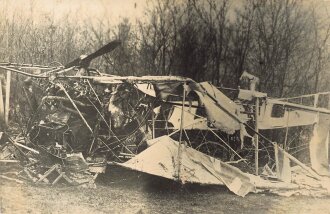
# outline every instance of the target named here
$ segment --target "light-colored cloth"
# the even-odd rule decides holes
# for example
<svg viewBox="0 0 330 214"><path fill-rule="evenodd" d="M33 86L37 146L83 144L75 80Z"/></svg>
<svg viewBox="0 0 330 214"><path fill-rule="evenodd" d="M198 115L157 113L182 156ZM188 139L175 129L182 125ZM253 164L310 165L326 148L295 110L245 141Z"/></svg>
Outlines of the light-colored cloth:
<svg viewBox="0 0 330 214"><path fill-rule="evenodd" d="M233 134L236 130L240 130L240 126L239 122L232 118L231 116L218 106L216 102L215 102L209 97L199 92L195 92L199 95L200 99L204 106L207 114L207 118L211 124L215 126L217 128L229 134ZM228 111L235 111L236 108L228 107Z"/></svg>
<svg viewBox="0 0 330 214"><path fill-rule="evenodd" d="M217 128L229 134L233 134L237 130L241 130L242 126L241 127L240 122L233 118L230 114L235 115L240 118L245 122L248 120L247 115L241 113L241 107L225 95L218 89L214 86L207 82L202 82L197 85L195 91L198 95L201 103L202 103L206 110L208 120L212 124Z"/></svg>
<svg viewBox="0 0 330 214"><path fill-rule="evenodd" d="M195 129L202 130L208 130L209 128L207 125L207 119L196 115L197 108L195 107L189 107L190 102L186 102L186 104L184 107L184 114L182 127L187 130ZM173 110L171 115L168 120L173 126L174 129L180 129L181 123L182 106L174 106L176 105L172 106ZM193 105L198 105L197 101L193 102L190 103Z"/></svg>
<svg viewBox="0 0 330 214"><path fill-rule="evenodd" d="M244 197L247 193L255 191L255 185L250 180L249 176L238 169L217 159L185 146L181 144L181 158L178 160L178 152L179 142L175 141L168 136L163 136L152 140L148 144L153 145L125 163L120 163L121 166L131 169L166 178L174 180L178 180L184 183L193 183L208 184L225 185L233 192L238 195ZM178 168L180 165L180 174L177 176Z"/></svg>
<svg viewBox="0 0 330 214"><path fill-rule="evenodd" d="M311 125L317 122L317 113L313 112L306 111L300 110L284 110L284 113L282 117L276 117L272 116L272 113L276 104L279 105L275 99L267 99L267 102L264 102L261 106L260 110L260 114L258 118L258 128L261 129L272 129L290 127L309 125Z"/></svg>
<svg viewBox="0 0 330 214"><path fill-rule="evenodd" d="M251 100L254 98L266 98L267 96L267 94L262 92L247 90L241 89L239 90L238 99L243 100L253 101Z"/></svg>
<svg viewBox="0 0 330 214"><path fill-rule="evenodd" d="M156 97L156 93L154 89L154 86L152 84L148 83L141 83L139 84L135 84L134 86L139 90L145 94L150 95L148 96Z"/></svg>
<svg viewBox="0 0 330 214"><path fill-rule="evenodd" d="M320 114L318 123L314 125L313 135L310 142L309 146L310 150L310 158L312 167L318 174L330 176L329 165L329 160L328 156L329 148L329 138L330 120L330 116L328 115L321 115Z"/></svg>
<svg viewBox="0 0 330 214"><path fill-rule="evenodd" d="M290 161L289 159L282 150L278 149L278 145L276 143L274 146L276 165L276 174L278 179L284 182L290 183L291 181L291 170Z"/></svg>

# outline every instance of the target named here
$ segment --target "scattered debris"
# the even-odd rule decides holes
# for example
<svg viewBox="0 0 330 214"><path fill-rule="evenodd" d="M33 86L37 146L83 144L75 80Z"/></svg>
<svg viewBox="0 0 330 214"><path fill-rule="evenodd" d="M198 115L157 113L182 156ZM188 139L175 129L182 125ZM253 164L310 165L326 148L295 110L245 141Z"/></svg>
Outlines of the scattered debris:
<svg viewBox="0 0 330 214"><path fill-rule="evenodd" d="M61 67L44 67L44 73L34 74L24 71L24 65L0 63L2 69L28 76L23 86L26 96L25 104L30 107L30 113L20 131L10 132L1 132L0 151L0 164L20 163L23 169L19 174L21 178L36 184L56 185L60 183L67 185L83 185L95 188L94 182L99 173L104 173L110 162L128 168L185 183L193 183L225 185L237 195L244 196L248 193L266 191L287 196L295 194L321 196L330 194L328 147L329 143L329 108L321 108L317 106L319 96L314 96L313 106L308 106L281 99L273 99L255 89L259 79L246 72L242 75L242 80L248 80L250 84L249 90L239 89L235 98L230 98L218 88L207 82L198 83L188 78L168 76L130 76L126 77L109 75L88 67L92 59L112 50L119 45L119 41L114 41L91 54L77 59ZM311 164L294 156L288 141L288 127L313 126L314 130L311 142L305 149L309 154ZM267 138L264 132L270 129L276 130L286 128L284 142L275 142ZM22 183L22 181L1 174L2 178ZM330 92L323 93L330 97ZM261 168L264 172L259 176Z"/></svg>

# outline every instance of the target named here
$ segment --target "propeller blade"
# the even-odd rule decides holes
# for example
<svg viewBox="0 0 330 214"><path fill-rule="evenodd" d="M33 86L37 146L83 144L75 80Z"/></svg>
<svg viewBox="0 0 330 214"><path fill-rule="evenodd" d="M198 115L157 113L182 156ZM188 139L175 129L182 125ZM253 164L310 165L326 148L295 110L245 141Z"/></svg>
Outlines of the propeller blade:
<svg viewBox="0 0 330 214"><path fill-rule="evenodd" d="M72 61L65 65L65 68L69 68L74 66L78 66L80 63L81 59L80 58L76 58L76 59Z"/></svg>
<svg viewBox="0 0 330 214"><path fill-rule="evenodd" d="M102 47L93 53L90 54L82 58L83 57L80 57L72 61L65 65L65 68L68 68L74 66L88 66L91 61L96 58L100 56L110 52L120 45L121 43L121 41L119 40L115 40Z"/></svg>
<svg viewBox="0 0 330 214"><path fill-rule="evenodd" d="M100 56L110 52L120 45L121 43L121 41L117 40L115 40L111 42L99 49L93 53L88 55L88 56L83 59L83 61L87 61L87 62L92 60Z"/></svg>

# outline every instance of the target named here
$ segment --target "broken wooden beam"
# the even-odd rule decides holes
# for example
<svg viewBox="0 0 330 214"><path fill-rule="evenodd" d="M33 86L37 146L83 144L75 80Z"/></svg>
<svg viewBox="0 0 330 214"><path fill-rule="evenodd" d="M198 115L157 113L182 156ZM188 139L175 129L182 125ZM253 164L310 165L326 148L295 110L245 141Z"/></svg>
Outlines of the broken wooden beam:
<svg viewBox="0 0 330 214"><path fill-rule="evenodd" d="M87 127L92 134L93 132L93 131L89 124L88 123L85 118L82 114L80 110L78 108L76 104L72 99L62 84L59 83L57 84L56 85L61 88L70 101L73 106L77 111L79 114L79 115Z"/></svg>
<svg viewBox="0 0 330 214"><path fill-rule="evenodd" d="M56 170L59 166L59 164L56 164L54 165L45 172L39 179L39 180L36 181L36 183L39 183L44 180L48 178L47 177L54 171L56 171Z"/></svg>
<svg viewBox="0 0 330 214"><path fill-rule="evenodd" d="M7 71L6 84L6 89L5 106L5 114L4 112L5 125L8 126L9 118L10 102L10 95L11 79L11 71Z"/></svg>
<svg viewBox="0 0 330 214"><path fill-rule="evenodd" d="M65 174L65 172L61 172L57 178L52 182L52 186L53 186L58 183L58 182L62 177L63 179L63 175Z"/></svg>
<svg viewBox="0 0 330 214"><path fill-rule="evenodd" d="M12 181L17 182L15 183L23 184L24 182L20 180L12 178L2 175L0 175L0 179L1 178Z"/></svg>
<svg viewBox="0 0 330 214"><path fill-rule="evenodd" d="M4 66L0 66L0 68L5 70L14 72L27 76L38 78L48 78L47 76L37 75L25 72L15 69Z"/></svg>
<svg viewBox="0 0 330 214"><path fill-rule="evenodd" d="M0 78L0 123L2 126L5 120L4 114L5 110L4 110L5 108L3 100L3 96L2 85L2 81Z"/></svg>
<svg viewBox="0 0 330 214"><path fill-rule="evenodd" d="M25 173L29 178L31 180L34 182L38 181L38 178L35 177L31 175L31 172L30 171L26 166L23 170Z"/></svg>
<svg viewBox="0 0 330 214"><path fill-rule="evenodd" d="M184 83L185 82L189 83L190 82L194 82L192 79L178 76L139 76L141 77L135 76L57 76L57 78L80 79L88 79L92 80L96 83L105 84L115 84L126 82L144 83L151 82L180 82Z"/></svg>
<svg viewBox="0 0 330 214"><path fill-rule="evenodd" d="M39 154L39 151L36 150L31 148L19 143L14 141L13 144L20 147L28 150L36 154Z"/></svg>
<svg viewBox="0 0 330 214"><path fill-rule="evenodd" d="M20 161L16 160L0 160L0 163L17 163Z"/></svg>
<svg viewBox="0 0 330 214"><path fill-rule="evenodd" d="M330 114L330 110L328 110L324 108L320 108L307 106L293 103L281 101L279 100L269 99L268 102L271 103L280 105L284 107L289 107L289 108L301 110L313 112L317 113Z"/></svg>

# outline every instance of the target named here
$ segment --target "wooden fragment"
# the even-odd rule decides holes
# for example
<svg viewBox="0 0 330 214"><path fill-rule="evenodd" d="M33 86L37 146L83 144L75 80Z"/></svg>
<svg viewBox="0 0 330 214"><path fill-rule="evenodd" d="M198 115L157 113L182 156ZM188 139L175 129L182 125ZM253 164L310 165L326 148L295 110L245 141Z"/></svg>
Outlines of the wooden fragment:
<svg viewBox="0 0 330 214"><path fill-rule="evenodd" d="M53 181L52 186L54 186L57 182L58 184L58 181L62 178L65 173L63 172L61 172L57 178Z"/></svg>
<svg viewBox="0 0 330 214"><path fill-rule="evenodd" d="M0 80L0 122L1 124L5 121L4 116L4 106L3 97L2 84L2 80Z"/></svg>
<svg viewBox="0 0 330 214"><path fill-rule="evenodd" d="M35 182L38 183L42 181L48 177L53 171L57 169L58 165L57 167L57 164L54 165L48 170L44 173L45 174L41 176L38 181Z"/></svg>
<svg viewBox="0 0 330 214"><path fill-rule="evenodd" d="M277 178L279 178L280 172L279 165L278 150L278 146L276 143L274 146L275 159L276 171Z"/></svg>
<svg viewBox="0 0 330 214"><path fill-rule="evenodd" d="M282 105L284 107L289 107L293 109L295 109L307 111L313 112L317 113L330 114L330 110L323 108L312 107L299 104L292 103L288 102L285 102L277 100L269 100L270 103Z"/></svg>
<svg viewBox="0 0 330 214"><path fill-rule="evenodd" d="M319 94L316 94L312 97L314 97L314 103L313 105L316 109L318 104L319 98Z"/></svg>
<svg viewBox="0 0 330 214"><path fill-rule="evenodd" d="M59 84L55 84L60 87L66 95L70 101L71 103L77 111L79 114L79 115L87 127L92 134L93 132L92 128L91 128L86 120L79 109L78 108L77 106L68 93L62 84L58 83Z"/></svg>
<svg viewBox="0 0 330 214"><path fill-rule="evenodd" d="M258 170L259 166L259 137L256 133L254 137L255 143L255 174L257 175L259 174ZM259 98L256 98L255 115L255 130L257 134L259 131L258 123L259 117Z"/></svg>
<svg viewBox="0 0 330 214"><path fill-rule="evenodd" d="M0 160L0 163L17 163L20 161L16 160Z"/></svg>
<svg viewBox="0 0 330 214"><path fill-rule="evenodd" d="M285 110L289 113L288 114L286 124L286 129L284 143L284 150L287 150L287 142L288 138L289 126L290 110L288 109Z"/></svg>
<svg viewBox="0 0 330 214"><path fill-rule="evenodd" d="M11 79L11 71L7 71L6 88L6 96L5 100L6 98L5 105L5 125L8 126L9 115L10 101L10 95Z"/></svg>
<svg viewBox="0 0 330 214"><path fill-rule="evenodd" d="M181 146L182 138L183 128L184 122L183 124L184 118L184 107L186 96L186 84L184 84L183 89L182 109L181 114L180 126L179 139L178 149L177 166L177 177L180 181L181 164L182 148L181 149L182 145Z"/></svg>
<svg viewBox="0 0 330 214"><path fill-rule="evenodd" d="M25 167L23 171L24 171L27 176L34 182L38 181L38 179L36 177L32 176L28 168Z"/></svg>
<svg viewBox="0 0 330 214"><path fill-rule="evenodd" d="M30 161L29 157L22 151L20 147L15 144L16 142L10 137L9 136L8 134L7 134L9 142L13 144L16 149L21 153L19 154L22 154L27 161Z"/></svg>
<svg viewBox="0 0 330 214"><path fill-rule="evenodd" d="M13 72L25 75L26 76L27 76L38 78L48 78L47 76L37 75L25 72L15 69L3 66L0 66L1 69L7 70L7 72Z"/></svg>
<svg viewBox="0 0 330 214"><path fill-rule="evenodd" d="M17 182L15 183L23 184L24 182L20 180L12 178L2 175L0 175L0 178L6 179L12 181Z"/></svg>
<svg viewBox="0 0 330 214"><path fill-rule="evenodd" d="M36 154L39 154L39 151L36 150L26 146L22 144L18 143L14 141L13 144L28 150Z"/></svg>
<svg viewBox="0 0 330 214"><path fill-rule="evenodd" d="M62 176L69 184L73 184L75 182L69 178L66 174L63 174Z"/></svg>
<svg viewBox="0 0 330 214"><path fill-rule="evenodd" d="M150 82L181 82L183 83L188 82L192 82L193 80L186 78L178 76L143 76L139 77L133 76L123 76L125 77L119 76L110 76L96 77L86 76L82 76L79 78L84 78L91 79L96 82L99 83L113 83L124 82L124 81L141 83ZM75 76L72 77L75 78Z"/></svg>
<svg viewBox="0 0 330 214"><path fill-rule="evenodd" d="M0 62L0 66L4 66L17 67L22 68L22 67L27 68L31 68L48 69L54 69L59 67L50 66L42 65L31 64L21 63L5 62Z"/></svg>
<svg viewBox="0 0 330 214"><path fill-rule="evenodd" d="M155 115L153 105L152 107L151 113L152 121L152 139L156 138L155 137Z"/></svg>

